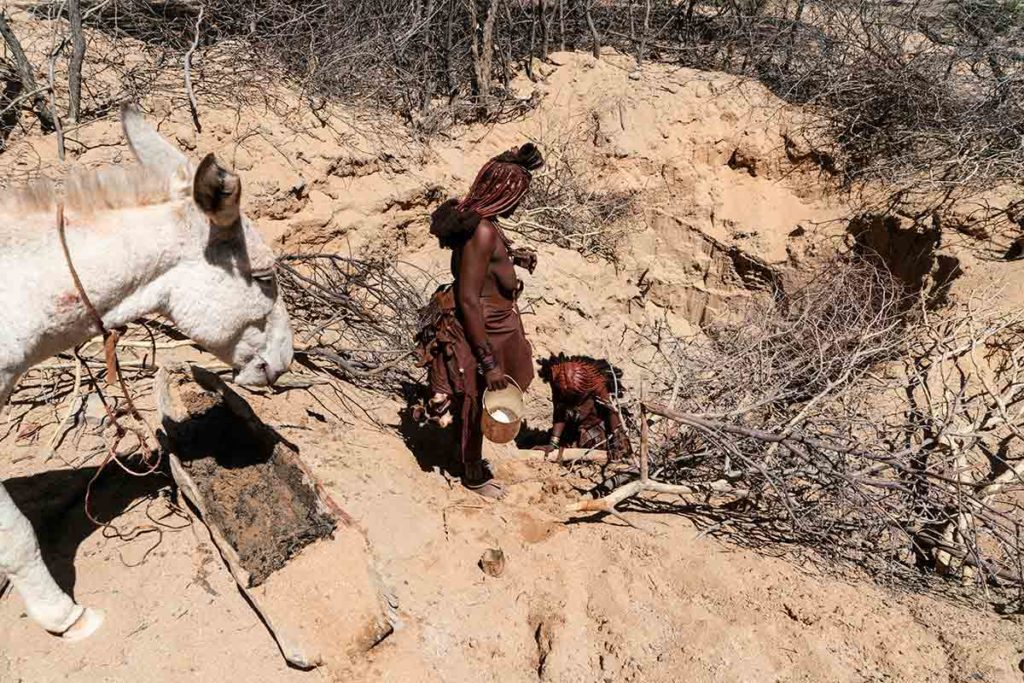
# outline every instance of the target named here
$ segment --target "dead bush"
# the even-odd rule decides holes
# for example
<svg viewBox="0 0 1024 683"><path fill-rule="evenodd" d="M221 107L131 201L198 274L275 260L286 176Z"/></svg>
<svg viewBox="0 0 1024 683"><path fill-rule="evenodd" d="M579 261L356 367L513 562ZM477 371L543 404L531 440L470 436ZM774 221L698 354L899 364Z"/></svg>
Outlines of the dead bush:
<svg viewBox="0 0 1024 683"><path fill-rule="evenodd" d="M603 498L579 502L576 511L618 512L614 506L625 503L647 510L680 509L667 499L634 498L643 492L682 496L687 510L738 541L763 548L796 544L821 559L855 564L879 576L913 582L930 573L948 574L1002 602L1023 597L1024 461L1016 456L1024 430L1024 313L1000 314L985 305L992 293L931 313L876 263L850 257L833 263L803 289L753 308L746 317L719 326L708 335L680 340L658 326L642 331L630 353L647 372L648 393L632 413L640 415L641 477Z"/></svg>
<svg viewBox="0 0 1024 683"><path fill-rule="evenodd" d="M1021 95L1024 79L1019 49L1024 31L1024 11L1016 0L955 0L939 3L826 0L815 2L772 0L757 3L687 4L686 20L670 22L668 32L680 39L676 47L681 62L701 68L717 68L758 78L786 101L805 105L818 116L804 135L828 146L832 168L848 185L867 180L884 182L893 195L926 194L930 199L976 193L1003 183L1016 184L1024 170L1018 149L1022 128Z"/></svg>
<svg viewBox="0 0 1024 683"><path fill-rule="evenodd" d="M292 254L279 258L280 281L295 333L296 355L319 370L328 372L351 382L376 388L417 375L412 357L414 340L418 327L418 312L426 303L431 278L424 277L425 283L416 283L393 262L381 259L364 259L333 254Z"/></svg>
<svg viewBox="0 0 1024 683"><path fill-rule="evenodd" d="M297 83L315 111L334 99L394 112L423 134L431 134L463 120L505 120L529 110L535 100L517 98L511 84L519 72L536 79L533 62L556 50L587 50L599 57L602 44L635 56L638 66L646 59L730 72L760 79L784 100L799 104L815 114L805 130L791 132L815 143L810 156L827 161L821 167L853 188L865 180L884 183L890 198L947 202L1000 185L1018 185L1024 171L1018 144L1024 131L1024 70L1019 47L1024 37L1024 13L1016 0L954 0L938 3L886 2L882 0L759 0L755 2L542 0L528 4L498 0L397 0L301 2L262 0L241 4L218 0L90 0L80 3L43 2L32 6L37 15L71 20L54 33L51 60L75 73L83 49L70 24L142 41L159 57L143 70L115 50L85 55L81 110L87 115L110 106L109 85L92 90L88 74L107 68L123 73L123 93L137 98L149 88L162 87L156 67L193 55L195 88L208 98L243 92L251 98L268 78ZM580 219L559 208L567 183L552 180L553 206L546 221L557 228ZM596 217L621 211L627 196L589 197ZM45 89L35 92L30 71L22 68L23 91L32 91L37 115L51 117ZM252 58L230 60L230 69L205 61L205 53L226 47ZM68 109L77 115L76 96ZM47 65L33 64L37 76Z"/></svg>

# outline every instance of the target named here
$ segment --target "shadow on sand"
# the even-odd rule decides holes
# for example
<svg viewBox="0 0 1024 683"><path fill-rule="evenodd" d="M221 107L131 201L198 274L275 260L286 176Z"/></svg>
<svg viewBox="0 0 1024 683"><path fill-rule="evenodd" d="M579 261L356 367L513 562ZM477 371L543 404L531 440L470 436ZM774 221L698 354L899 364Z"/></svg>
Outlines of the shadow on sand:
<svg viewBox="0 0 1024 683"><path fill-rule="evenodd" d="M462 466L459 460L459 438L456 423L444 428L432 423L422 425L414 418L413 407L421 399L422 387L408 382L403 387L404 406L400 411L400 423L399 430L404 442L415 457L420 468L425 472L433 472L436 468L454 477L460 477L462 473ZM520 449L528 450L548 443L550 436L549 429L536 429L524 421L521 429L515 440L515 445Z"/></svg>
<svg viewBox="0 0 1024 683"><path fill-rule="evenodd" d="M75 558L79 547L86 538L102 530L88 518L85 509L85 494L90 481L96 474L98 467L84 467L79 469L52 470L28 476L8 479L4 484L12 498L32 524L38 536L44 560L57 583L67 592L73 596L76 579ZM100 475L92 486L90 504L93 517L99 522L110 523L139 501L153 498L159 490L173 483L165 472L159 471L144 477L129 476L116 466L108 466Z"/></svg>

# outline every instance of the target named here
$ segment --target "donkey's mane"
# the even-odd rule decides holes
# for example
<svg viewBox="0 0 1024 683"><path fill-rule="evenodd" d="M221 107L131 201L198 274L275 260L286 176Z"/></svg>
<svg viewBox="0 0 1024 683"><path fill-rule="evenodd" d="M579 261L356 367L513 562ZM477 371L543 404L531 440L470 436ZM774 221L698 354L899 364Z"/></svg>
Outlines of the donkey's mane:
<svg viewBox="0 0 1024 683"><path fill-rule="evenodd" d="M165 172L136 165L125 166L115 166L94 170L72 172L64 183L63 192L59 192L55 183L47 179L38 180L23 186L0 192L0 215L21 216L54 211L58 201L62 199L67 209L87 214L119 209L136 208L164 203L173 199L170 176Z"/></svg>

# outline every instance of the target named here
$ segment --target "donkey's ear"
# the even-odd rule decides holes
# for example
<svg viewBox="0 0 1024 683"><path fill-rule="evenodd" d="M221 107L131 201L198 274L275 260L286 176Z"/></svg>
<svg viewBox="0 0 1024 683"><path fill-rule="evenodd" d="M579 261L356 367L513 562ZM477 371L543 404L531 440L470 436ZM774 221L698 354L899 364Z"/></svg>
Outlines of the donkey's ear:
<svg viewBox="0 0 1024 683"><path fill-rule="evenodd" d="M143 166L163 171L169 175L175 172L187 163L187 158L175 147L165 139L151 126L147 123L140 112L130 105L122 105L120 113L123 128L130 146L136 158Z"/></svg>
<svg viewBox="0 0 1024 683"><path fill-rule="evenodd" d="M234 229L240 216L241 183L239 177L219 165L214 155L210 152L201 162L195 174L193 185L193 196L196 203L208 216L212 224L224 232ZM224 237L230 236L224 233Z"/></svg>

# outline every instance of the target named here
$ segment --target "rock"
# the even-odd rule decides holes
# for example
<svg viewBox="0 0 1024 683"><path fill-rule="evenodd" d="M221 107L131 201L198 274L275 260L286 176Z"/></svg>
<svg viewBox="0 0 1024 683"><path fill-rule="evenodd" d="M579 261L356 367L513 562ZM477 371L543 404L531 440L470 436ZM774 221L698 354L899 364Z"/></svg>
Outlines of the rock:
<svg viewBox="0 0 1024 683"><path fill-rule="evenodd" d="M93 392L87 395L84 413L84 420L89 426L100 427L104 426L108 420L107 412L100 397L97 393Z"/></svg>
<svg viewBox="0 0 1024 683"><path fill-rule="evenodd" d="M484 552L478 564L484 573L496 578L501 576L505 569L505 557L503 551L499 548L491 548Z"/></svg>
<svg viewBox="0 0 1024 683"><path fill-rule="evenodd" d="M569 63L574 59L574 53L568 52L553 52L548 55L548 61L555 66L564 66Z"/></svg>

